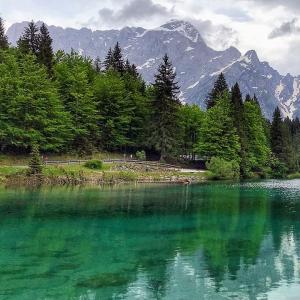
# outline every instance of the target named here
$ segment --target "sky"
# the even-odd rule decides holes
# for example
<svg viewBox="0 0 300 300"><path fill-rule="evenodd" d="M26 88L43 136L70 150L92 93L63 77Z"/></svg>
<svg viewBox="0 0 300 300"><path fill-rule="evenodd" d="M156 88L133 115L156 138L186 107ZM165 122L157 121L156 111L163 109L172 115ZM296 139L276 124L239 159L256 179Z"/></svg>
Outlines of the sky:
<svg viewBox="0 0 300 300"><path fill-rule="evenodd" d="M235 46L243 53L252 49L256 50L261 60L267 61L282 74L290 73L294 75L300 75L300 0L170 0L31 0L0 0L0 15L5 21L7 27L16 22L32 20L36 21L40 20L45 22L49 25L78 28L85 27L93 29L116 29L128 26L140 26L146 28L156 28L171 19L181 19L189 21L196 26L209 46L218 50L222 50L230 46Z"/></svg>

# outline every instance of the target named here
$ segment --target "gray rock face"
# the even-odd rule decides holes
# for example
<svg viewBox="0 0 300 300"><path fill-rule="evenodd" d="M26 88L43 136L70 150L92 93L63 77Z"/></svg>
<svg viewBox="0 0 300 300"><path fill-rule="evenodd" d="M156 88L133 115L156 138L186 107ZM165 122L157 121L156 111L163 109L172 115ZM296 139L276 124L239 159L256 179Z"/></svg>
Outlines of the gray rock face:
<svg viewBox="0 0 300 300"><path fill-rule="evenodd" d="M123 49L125 57L138 66L139 71L147 82L151 82L164 54L167 53L170 57L176 70L181 88L180 99L188 103L196 103L204 108L206 98L219 74L223 72L230 86L238 82L244 95L248 94L257 96L266 117L271 118L276 105L281 108L283 115L291 118L300 117L300 77L294 77L290 75L282 76L266 62L261 62L254 50L249 51L243 56L236 48L232 47L224 51L215 51L207 46L196 28L188 22L176 20L172 20L156 29L148 30L142 28L126 27L120 30L94 31L84 28L78 30L74 29L49 26L49 30L54 42L54 49L69 52L73 49L84 55L94 58L99 57L103 60L109 48L114 46L118 40ZM7 31L10 42L15 45L27 22L13 24Z"/></svg>

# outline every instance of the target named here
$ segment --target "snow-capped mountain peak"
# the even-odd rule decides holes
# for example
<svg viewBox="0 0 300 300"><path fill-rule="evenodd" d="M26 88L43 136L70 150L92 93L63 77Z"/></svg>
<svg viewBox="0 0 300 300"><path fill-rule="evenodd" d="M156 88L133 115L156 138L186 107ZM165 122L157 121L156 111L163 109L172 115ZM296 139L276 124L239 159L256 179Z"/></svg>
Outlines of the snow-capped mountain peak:
<svg viewBox="0 0 300 300"><path fill-rule="evenodd" d="M173 19L171 20L165 24L159 27L159 29L163 30L174 31L178 32L195 43L199 41L201 41L202 43L203 40L199 32L191 23L185 21Z"/></svg>
<svg viewBox="0 0 300 300"><path fill-rule="evenodd" d="M93 58L99 57L103 60L109 48L119 42L123 50L124 57L135 63L146 82L151 83L164 54L168 53L175 67L181 89L180 99L184 102L198 104L204 108L206 98L219 74L223 72L230 87L238 82L243 94L256 95L259 99L262 110L268 119L272 117L274 109L279 106L284 116L293 117L300 116L300 77L294 77L289 74L282 76L266 62L261 62L255 50L251 50L242 55L236 48L231 47L223 51L216 51L207 46L195 26L186 21L178 20L172 20L157 28L149 29L130 27L126 27L120 30L93 31L87 28L79 30L69 28L65 29L54 26L49 26L49 30L52 37L54 50L61 49L69 53L73 48L85 56ZM10 42L14 45L28 23L23 22L12 25L7 32Z"/></svg>

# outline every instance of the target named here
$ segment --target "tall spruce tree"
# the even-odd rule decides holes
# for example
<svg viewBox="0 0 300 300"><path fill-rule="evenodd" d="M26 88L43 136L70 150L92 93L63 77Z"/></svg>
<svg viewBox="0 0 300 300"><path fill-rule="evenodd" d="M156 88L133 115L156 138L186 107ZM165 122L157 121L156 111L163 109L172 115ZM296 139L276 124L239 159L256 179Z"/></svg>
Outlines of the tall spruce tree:
<svg viewBox="0 0 300 300"><path fill-rule="evenodd" d="M209 94L208 98L206 102L207 106L207 109L209 109L213 107L216 103L217 101L224 93L229 91L228 86L227 84L224 76L223 73L221 73L218 78L214 85L214 87L210 94Z"/></svg>
<svg viewBox="0 0 300 300"><path fill-rule="evenodd" d="M3 49L7 49L9 47L8 38L6 34L5 33L5 29L3 20L0 16L0 50Z"/></svg>
<svg viewBox="0 0 300 300"><path fill-rule="evenodd" d="M272 151L278 159L284 161L284 156L283 145L284 141L283 132L283 124L281 114L279 107L277 107L274 112L273 117L273 119L271 127L271 143Z"/></svg>
<svg viewBox="0 0 300 300"><path fill-rule="evenodd" d="M40 28L40 32L38 42L38 61L46 67L49 75L51 78L53 74L53 72L54 54L53 53L52 43L53 41L48 30L47 26L43 23L41 27Z"/></svg>
<svg viewBox="0 0 300 300"><path fill-rule="evenodd" d="M19 39L17 43L18 47L20 51L26 54L32 53L37 57L38 57L39 49L39 30L37 26L34 22L35 21L31 21L25 29L23 34Z"/></svg>
<svg viewBox="0 0 300 300"><path fill-rule="evenodd" d="M163 58L162 64L158 67L158 73L155 75L154 92L152 103L152 122L150 138L150 145L160 153L161 160L164 160L169 157L176 148L179 141L177 141L179 125L179 118L178 114L181 104L177 96L179 92L179 87L176 81L176 74L167 54Z"/></svg>
<svg viewBox="0 0 300 300"><path fill-rule="evenodd" d="M245 121L244 108L242 96L238 83L236 83L233 87L231 91L231 102L233 110L233 122L240 140L241 147L240 150L241 165L240 163L241 172L241 176L246 177L248 172L247 171L248 167L247 169L246 153L248 144L246 132L245 127Z"/></svg>
<svg viewBox="0 0 300 300"><path fill-rule="evenodd" d="M107 71L113 68L113 55L112 48L109 48L108 52L105 58L104 63L105 70Z"/></svg>
<svg viewBox="0 0 300 300"><path fill-rule="evenodd" d="M120 73L121 74L123 74L124 70L124 63L122 55L122 51L120 46L118 42L116 44L112 54L112 66L113 70Z"/></svg>

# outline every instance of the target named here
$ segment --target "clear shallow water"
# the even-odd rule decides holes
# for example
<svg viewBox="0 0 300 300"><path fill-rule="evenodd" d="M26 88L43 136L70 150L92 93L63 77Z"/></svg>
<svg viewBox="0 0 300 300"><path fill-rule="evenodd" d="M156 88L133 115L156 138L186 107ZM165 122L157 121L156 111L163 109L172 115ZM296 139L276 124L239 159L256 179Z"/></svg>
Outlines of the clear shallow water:
<svg viewBox="0 0 300 300"><path fill-rule="evenodd" d="M0 299L154 299L218 299L299 299L300 291L300 180L288 181L271 181L237 184L209 184L190 186L146 186L110 188L61 188L34 190L13 190L0 188Z"/></svg>

